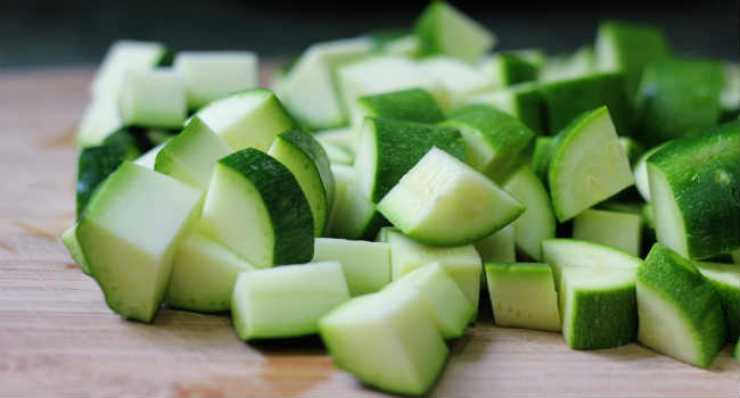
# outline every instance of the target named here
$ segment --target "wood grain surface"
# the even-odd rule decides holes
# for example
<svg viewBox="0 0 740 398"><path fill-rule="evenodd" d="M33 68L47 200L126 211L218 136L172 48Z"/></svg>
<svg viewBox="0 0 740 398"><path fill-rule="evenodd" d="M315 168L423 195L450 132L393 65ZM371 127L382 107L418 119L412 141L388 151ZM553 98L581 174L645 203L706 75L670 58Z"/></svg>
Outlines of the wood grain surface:
<svg viewBox="0 0 740 398"><path fill-rule="evenodd" d="M242 343L234 336L228 316L212 316L162 309L153 326L124 321L109 311L94 281L83 275L67 255L57 237L74 218L75 151L73 144L74 127L87 100L87 88L91 75L89 69L56 69L27 72L0 72L0 397L192 397L213 398L236 397L376 397L385 395L360 386L350 375L335 369L316 338L255 345ZM711 370L701 370L661 356L634 344L616 349L586 352L569 350L558 334L497 328L492 325L488 308L481 308L482 318L463 338L452 343L452 353L446 370L431 395L442 397L740 397L740 367L725 349Z"/></svg>

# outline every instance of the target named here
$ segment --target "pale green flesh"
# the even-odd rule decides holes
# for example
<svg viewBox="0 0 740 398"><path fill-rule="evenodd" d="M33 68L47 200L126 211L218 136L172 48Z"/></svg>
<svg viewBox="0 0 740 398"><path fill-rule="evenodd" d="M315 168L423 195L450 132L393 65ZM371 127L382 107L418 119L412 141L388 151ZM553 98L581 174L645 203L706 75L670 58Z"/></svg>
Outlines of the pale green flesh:
<svg viewBox="0 0 740 398"><path fill-rule="evenodd" d="M697 331L686 322L683 317L677 314L675 306L658 292L638 281L637 286L638 316L640 320L639 326L638 339L642 344L655 350L687 363L693 363L701 356L699 346L697 342Z"/></svg>
<svg viewBox="0 0 740 398"><path fill-rule="evenodd" d="M484 176L452 156L434 147L418 162L380 202L377 207L380 212L399 229L415 239L432 244L447 245L458 245L470 243L496 232L511 222L524 211L524 206ZM459 220L469 220L463 224Z"/></svg>
<svg viewBox="0 0 740 398"><path fill-rule="evenodd" d="M627 157L622 148L607 109L603 106L566 128L556 140L557 144L550 164L549 175L549 185L552 192L553 205L557 218L562 222L572 218L593 205L606 199L633 184L634 180Z"/></svg>
<svg viewBox="0 0 740 398"><path fill-rule="evenodd" d="M483 262L500 262L504 263L516 261L514 226L510 224L497 232L487 237L475 242L475 246Z"/></svg>
<svg viewBox="0 0 740 398"><path fill-rule="evenodd" d="M95 98L100 98L107 97L116 100L123 85L124 75L131 70L140 71L152 69L159 62L166 50L162 44L154 42L147 42L122 40L114 43L108 51L93 81L91 89L92 93Z"/></svg>
<svg viewBox="0 0 740 398"><path fill-rule="evenodd" d="M455 282L437 262L420 267L389 284L385 289L416 290L422 299L428 303L433 314L437 326L445 338L455 338L460 337L476 312L475 308Z"/></svg>
<svg viewBox="0 0 740 398"><path fill-rule="evenodd" d="M387 243L325 238L316 238L314 245L314 256L313 261L336 261L340 263L351 295L356 296L375 292L381 289L390 282L390 248Z"/></svg>
<svg viewBox="0 0 740 398"><path fill-rule="evenodd" d="M647 165L647 159L661 147L659 146L651 149L641 156L634 168L634 173L635 185L643 199L647 202L651 202L649 179Z"/></svg>
<svg viewBox="0 0 740 398"><path fill-rule="evenodd" d="M556 222L548 194L539 178L527 167L523 167L506 182L504 189L525 206L525 211L513 223L515 234L516 247L532 259L538 260L542 258L541 244L543 240L554 238L556 230Z"/></svg>
<svg viewBox="0 0 740 398"><path fill-rule="evenodd" d="M329 196L322 181L317 165L308 155L296 146L286 141L278 136L269 149L268 154L276 159L289 169L296 179L310 206L314 221L314 232L315 236L319 236L324 233L325 228L329 215L331 205Z"/></svg>
<svg viewBox="0 0 740 398"><path fill-rule="evenodd" d="M335 179L336 186L335 191L335 202L333 205L327 230L327 234L332 237L351 239L358 239L364 236L376 213L375 207L367 197L360 190L357 185L356 175L353 168L349 166L337 165L333 165L332 169Z"/></svg>
<svg viewBox="0 0 740 398"><path fill-rule="evenodd" d="M559 287L561 270L567 267L580 267L595 268L599 267L623 269L635 269L640 266L641 262L640 258L635 257L616 249L606 246L594 243L569 239L551 239L543 241L542 245L543 255L543 261L551 266L556 284L556 288Z"/></svg>
<svg viewBox="0 0 740 398"><path fill-rule="evenodd" d="M100 97L102 98L94 98L87 106L80 121L76 140L77 146L81 148L98 145L111 133L123 126L116 98Z"/></svg>
<svg viewBox="0 0 740 398"><path fill-rule="evenodd" d="M435 262L439 263L455 281L459 287L474 306L478 307L482 266L480 257L473 245L468 245L456 247L442 247L428 246L417 242L397 231L391 230L385 230L385 237L391 248L391 264L392 280L396 280L408 273L422 266Z"/></svg>
<svg viewBox="0 0 740 398"><path fill-rule="evenodd" d="M256 88L259 82L258 59L255 53L247 51L185 51L177 53L172 66L182 78L186 89L188 106L192 109L197 109L213 101L224 97L235 92Z"/></svg>
<svg viewBox="0 0 740 398"><path fill-rule="evenodd" d="M596 267L592 268L576 267L564 267L559 284L559 305L562 318L562 334L568 345L576 349L595 349L617 347L633 341L635 332L635 269ZM627 322L627 319L621 319L621 315L628 314L629 323L615 325L610 323L615 314L620 314L620 321ZM624 308L625 304L631 307Z"/></svg>
<svg viewBox="0 0 740 398"><path fill-rule="evenodd" d="M573 230L573 238L579 240L594 242L613 247L633 256L638 256L640 251L641 243L642 220L640 215L614 211L598 210L589 209L581 213L574 219Z"/></svg>
<svg viewBox="0 0 740 398"><path fill-rule="evenodd" d="M652 198L655 228L658 241L669 247L685 257L688 257L688 251L687 232L682 213L677 203L671 186L662 170L652 165L648 164L648 172L651 200Z"/></svg>
<svg viewBox="0 0 740 398"><path fill-rule="evenodd" d="M421 39L430 42L422 44L422 48L426 52L446 54L470 62L475 62L496 44L496 36L474 20L448 4L443 2L433 2L428 6L416 27L416 33Z"/></svg>
<svg viewBox="0 0 740 398"><path fill-rule="evenodd" d="M187 109L184 83L174 71L162 70L152 70L150 71L129 71L124 74L124 80L118 104L124 124L152 127L171 128L180 128L184 124Z"/></svg>
<svg viewBox="0 0 740 398"><path fill-rule="evenodd" d="M277 135L294 127L293 122L275 96L269 91L261 89L255 89L227 97L213 102L195 114L218 135L231 146L233 150L238 150L253 147L264 151L268 149Z"/></svg>
<svg viewBox="0 0 740 398"><path fill-rule="evenodd" d="M348 289L339 262L321 262L302 265L284 266L270 269L241 273L237 279L231 302L232 320L239 337L244 340L260 338L273 338L294 337L316 333L318 329L318 321L327 313L350 298Z"/></svg>
<svg viewBox="0 0 740 398"><path fill-rule="evenodd" d="M354 160L355 178L356 189L360 195L370 199L374 190L376 182L374 177L379 173L377 169L378 165L377 159L378 153L378 139L373 130L373 125L369 118L365 120L360 128L358 136L357 149Z"/></svg>
<svg viewBox="0 0 740 398"><path fill-rule="evenodd" d="M496 325L502 326L559 332L561 327L558 305L558 298L550 267L545 264L534 264L520 263L516 264L486 263L485 267L488 288Z"/></svg>
<svg viewBox="0 0 740 398"><path fill-rule="evenodd" d="M164 298L172 267L172 259L176 245L191 223L201 197L199 192L175 180L131 163L124 163L98 190L86 210L77 230L77 237L92 274L104 292L107 304L115 311L123 316L147 322L152 320Z"/></svg>
<svg viewBox="0 0 740 398"><path fill-rule="evenodd" d="M195 232L185 238L179 245L174 255L172 275L170 281L166 301L171 306L188 310L206 312L215 312L228 311L230 307L233 288L239 273L256 270L253 266L240 258L223 246Z"/></svg>
<svg viewBox="0 0 740 398"><path fill-rule="evenodd" d="M443 369L448 353L448 349L425 302L414 291L392 290L358 297L334 310L320 321L320 334L336 366L349 372L366 384L392 393L420 395L429 389Z"/></svg>
<svg viewBox="0 0 740 398"><path fill-rule="evenodd" d="M446 93L437 80L427 74L411 61L400 57L374 57L342 67L338 70L339 80L344 104L352 116L358 113L357 99L364 96L410 88L420 88L428 90L442 104L446 103Z"/></svg>
<svg viewBox="0 0 740 398"><path fill-rule="evenodd" d="M333 77L334 69L343 63L367 54L370 50L371 44L367 38L356 38L316 44L306 50L284 81L279 84L276 89L279 96L289 110L304 125L309 128L327 128L339 126L346 124L347 119L338 94L336 85Z"/></svg>
<svg viewBox="0 0 740 398"><path fill-rule="evenodd" d="M353 153L350 152L337 145L327 142L319 140L319 142L324 150L331 164L347 165L351 166L353 162Z"/></svg>
<svg viewBox="0 0 740 398"><path fill-rule="evenodd" d="M421 60L418 64L423 71L439 81L448 92L450 100L452 106L462 104L471 97L494 88L494 82L488 76L472 66L454 58L438 56Z"/></svg>
<svg viewBox="0 0 740 398"><path fill-rule="evenodd" d="M236 171L220 164L216 164L203 208L200 229L207 235L223 244L256 267L261 268L273 266L273 253L275 242L274 231L267 207L262 200L261 194L250 181Z"/></svg>
<svg viewBox="0 0 740 398"><path fill-rule="evenodd" d="M154 170L156 161L158 154L164 147L168 141L162 143L151 149L142 155L133 162L138 165L151 170Z"/></svg>
<svg viewBox="0 0 740 398"><path fill-rule="evenodd" d="M315 133L314 137L323 145L326 144L330 144L338 147L346 151L350 154L354 154L356 141L356 136L352 128L338 128L340 129L323 130Z"/></svg>
<svg viewBox="0 0 740 398"><path fill-rule="evenodd" d="M79 244L77 237L77 224L74 224L63 232L61 238L64 245L74 262L78 264L83 272L86 274L90 274L89 268Z"/></svg>
<svg viewBox="0 0 740 398"><path fill-rule="evenodd" d="M165 143L163 148L156 155L154 170L170 176L199 189L205 191L208 187L214 166L218 160L228 155L232 150L204 124L195 116L182 132Z"/></svg>

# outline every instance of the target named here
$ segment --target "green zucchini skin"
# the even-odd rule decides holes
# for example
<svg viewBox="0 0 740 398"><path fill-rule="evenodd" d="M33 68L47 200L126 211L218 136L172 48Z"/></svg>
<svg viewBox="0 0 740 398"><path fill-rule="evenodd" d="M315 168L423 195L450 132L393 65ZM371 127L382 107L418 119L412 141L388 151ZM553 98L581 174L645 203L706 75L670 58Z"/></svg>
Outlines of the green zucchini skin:
<svg viewBox="0 0 740 398"><path fill-rule="evenodd" d="M633 95L638 87L645 67L654 62L668 58L672 54L666 39L661 31L653 26L619 21L608 21L601 24L598 29L595 51L596 51L597 62L601 68L609 70L618 70L624 72L626 89L629 95ZM610 65L608 60L613 61Z"/></svg>
<svg viewBox="0 0 740 398"><path fill-rule="evenodd" d="M640 140L652 146L671 139L701 133L718 122L721 114L720 96L724 82L723 66L718 62L701 60L666 60L651 64L644 72L643 79L637 95L638 118L640 122Z"/></svg>
<svg viewBox="0 0 740 398"><path fill-rule="evenodd" d="M375 95L362 97L357 100L360 107L364 108L369 115L390 119L432 124L441 122L445 119L445 115L437 102L431 94L425 90L417 88L408 89Z"/></svg>
<svg viewBox="0 0 740 398"><path fill-rule="evenodd" d="M712 275L714 273L733 272L736 278L740 275L740 268L732 264L710 263L698 263L697 267L718 294L721 300L726 322L727 342L732 343L736 342L740 336L740 280L736 279L732 281L723 280Z"/></svg>
<svg viewBox="0 0 740 398"><path fill-rule="evenodd" d="M368 118L365 123L370 123L376 135L377 155L377 165L374 188L370 195L371 202L378 203L423 156L433 147L437 147L464 161L465 157L465 145L458 130L454 128L428 125L419 123L393 120L380 118Z"/></svg>
<svg viewBox="0 0 740 398"><path fill-rule="evenodd" d="M588 333L574 333L570 340L571 349L585 350L609 348L621 346L636 341L638 320L636 311L635 284L612 288L608 292L601 290L590 291L582 290L578 291L576 297L578 312L585 316L575 316L572 329L578 331L591 331ZM588 316L588 314L603 314L608 310L609 316Z"/></svg>
<svg viewBox="0 0 740 398"><path fill-rule="evenodd" d="M567 126L571 121L584 112L589 111L604 105L608 107L618 134L627 136L631 132L632 120L632 109L624 89L624 75L620 73L610 72L608 73L596 73L577 78L546 83L541 88L543 98L546 105L548 117L548 125L551 135L556 133Z"/></svg>
<svg viewBox="0 0 740 398"><path fill-rule="evenodd" d="M261 151L253 148L249 148L234 153L220 160L219 163L244 175L260 193L263 201L268 210L275 233L275 242L273 254L274 265L295 264L308 262L313 258L314 234L313 217L307 200L303 194L295 178L289 170L278 161ZM294 194L287 195L288 191Z"/></svg>
<svg viewBox="0 0 740 398"><path fill-rule="evenodd" d="M80 153L78 160L78 172L76 190L76 212L79 219L97 187L126 160L132 160L141 154L141 148L137 142L135 136L126 129L121 129L111 134L104 140L103 145L84 148Z"/></svg>
<svg viewBox="0 0 740 398"><path fill-rule="evenodd" d="M543 183L547 187L549 183L548 178L548 171L553 152L553 142L555 140L551 137L538 136L535 141L531 162L531 168L534 173Z"/></svg>
<svg viewBox="0 0 740 398"><path fill-rule="evenodd" d="M448 116L447 125L458 128L462 131L467 128L474 134L478 135L494 150L495 154L487 165L480 171L497 183L504 183L526 160L531 150L533 141L536 134L516 118L491 106L480 104L469 104L453 110ZM473 150L467 150L469 155Z"/></svg>
<svg viewBox="0 0 740 398"><path fill-rule="evenodd" d="M504 73L503 80L503 85L508 86L536 80L538 76L538 68L529 62L512 53L498 54L499 59L502 64L502 69Z"/></svg>
<svg viewBox="0 0 740 398"><path fill-rule="evenodd" d="M702 275L693 262L683 257L663 244L656 243L653 247L642 265L637 269L638 289L649 289L655 291L676 307L676 314L694 330L695 336L694 344L698 344L698 358L694 358L692 364L702 367L709 367L714 358L722 348L726 340L726 334L724 316L720 297L706 278Z"/></svg>
<svg viewBox="0 0 740 398"><path fill-rule="evenodd" d="M669 142L647 159L648 167L657 169L665 176L673 192L673 199L678 206L684 224L687 255L691 258L703 259L730 252L740 247L740 120L714 128L702 136L689 137ZM661 236L660 219L655 219L659 241ZM655 208L661 203L652 203Z"/></svg>

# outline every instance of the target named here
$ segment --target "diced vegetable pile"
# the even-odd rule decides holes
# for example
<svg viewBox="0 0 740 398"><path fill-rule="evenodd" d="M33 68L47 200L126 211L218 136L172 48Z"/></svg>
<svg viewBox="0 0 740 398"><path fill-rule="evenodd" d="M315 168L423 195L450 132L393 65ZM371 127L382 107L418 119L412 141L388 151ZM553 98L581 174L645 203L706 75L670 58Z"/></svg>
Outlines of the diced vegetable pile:
<svg viewBox="0 0 740 398"><path fill-rule="evenodd" d="M548 56L536 49L493 52L496 36L445 2L431 2L410 32L385 32L312 45L290 67L272 75L271 89L259 88L257 56L249 52L171 52L161 44L123 41L112 46L92 85L92 98L80 126L76 224L63 234L63 241L84 272L98 281L110 309L128 319L151 323L161 306L208 313L230 312L237 336L244 340L286 338L319 333L335 364L369 385L395 394L424 394L439 376L449 354L447 341L462 336L478 315L481 290L486 290L497 326L561 332L568 346L580 350L606 349L634 342L692 365L708 368L725 344L737 344L740 327L740 66L716 60L687 59L672 52L663 34L653 27L621 22L601 23L594 44L567 56Z"/></svg>

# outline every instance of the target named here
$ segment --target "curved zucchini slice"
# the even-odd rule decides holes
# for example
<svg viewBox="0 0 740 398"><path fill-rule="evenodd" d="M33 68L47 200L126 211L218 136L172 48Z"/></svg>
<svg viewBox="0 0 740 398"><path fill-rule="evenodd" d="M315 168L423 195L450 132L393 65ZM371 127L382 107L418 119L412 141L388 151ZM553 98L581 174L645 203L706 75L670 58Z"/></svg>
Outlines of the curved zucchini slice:
<svg viewBox="0 0 740 398"><path fill-rule="evenodd" d="M459 129L466 144L466 162L474 168L500 184L504 182L527 160L535 135L529 128L514 117L504 112L483 104L471 104L453 110L448 116L448 120L445 124Z"/></svg>
<svg viewBox="0 0 740 398"><path fill-rule="evenodd" d="M334 178L330 166L329 159L324 149L312 135L298 130L292 130L278 135L267 153L278 160L292 172L299 184L310 206L314 221L314 230L315 236L321 236L324 232L334 198Z"/></svg>
<svg viewBox="0 0 740 398"><path fill-rule="evenodd" d="M553 153L549 168L549 182L555 214L560 222L567 221L592 206L616 194L634 183L634 180L626 154L619 142L607 108L601 107L582 115L575 120L555 138Z"/></svg>
<svg viewBox="0 0 740 398"><path fill-rule="evenodd" d="M724 319L720 297L691 261L684 258L666 246L658 243L652 249L637 274L637 297L639 317L639 341L645 346L684 362L700 367L709 367L717 354L725 343L726 335Z"/></svg>
<svg viewBox="0 0 740 398"><path fill-rule="evenodd" d="M351 298L339 262L321 262L286 266L241 273L234 286L231 304L232 321L239 337L243 340L295 337L317 333L319 320L333 309Z"/></svg>
<svg viewBox="0 0 740 398"><path fill-rule="evenodd" d="M201 230L208 236L220 242L259 269L276 265L301 263L310 261L313 256L314 225L309 204L293 174L277 160L254 148L248 148L234 153L220 160L215 167L202 211Z"/></svg>
<svg viewBox="0 0 740 398"><path fill-rule="evenodd" d="M450 127L439 127L425 124L379 118L366 118L361 129L355 162L355 169L358 177L357 184L362 193L374 203L378 203L427 152L434 147L450 152L454 156L463 159L465 154L465 147L459 131Z"/></svg>
<svg viewBox="0 0 740 398"><path fill-rule="evenodd" d="M457 246L475 242L503 228L517 218L525 210L523 205L484 176L453 156L440 149L432 148L398 183L380 202L377 208L392 224L414 239L432 245ZM459 220L467 220L463 224Z"/></svg>
<svg viewBox="0 0 740 398"><path fill-rule="evenodd" d="M708 280L720 297L725 316L727 335L727 341L731 343L735 342L740 336L740 267L734 264L728 264L700 262L695 264L703 276Z"/></svg>
<svg viewBox="0 0 740 398"><path fill-rule="evenodd" d="M740 168L740 120L720 126L701 136L684 138L666 144L648 159L648 173L658 241L687 257L700 259L727 253L740 248Z"/></svg>
<svg viewBox="0 0 740 398"><path fill-rule="evenodd" d="M171 273L173 256L181 237L185 234L196 215L201 199L200 192L176 180L126 161L109 177L97 191L80 220L77 230L77 238L92 275L103 290L107 304L114 311L127 318L148 322L153 319L165 296Z"/></svg>
<svg viewBox="0 0 740 398"><path fill-rule="evenodd" d="M296 127L295 123L278 99L271 91L263 89L254 89L232 95L212 102L200 110L196 114L206 125L235 150L239 150L247 148L255 148L266 151L278 134Z"/></svg>
<svg viewBox="0 0 740 398"><path fill-rule="evenodd" d="M514 231L516 247L528 257L539 261L542 257L542 241L554 238L557 225L548 193L539 178L527 167L522 167L504 184L504 189L525 206L524 212L512 223Z"/></svg>
<svg viewBox="0 0 740 398"><path fill-rule="evenodd" d="M336 185L335 200L332 207L327 233L330 237L352 239L371 239L383 225L387 223L380 213L376 211L375 206L361 191L357 185L357 180L355 171L352 167L344 165L331 165Z"/></svg>

